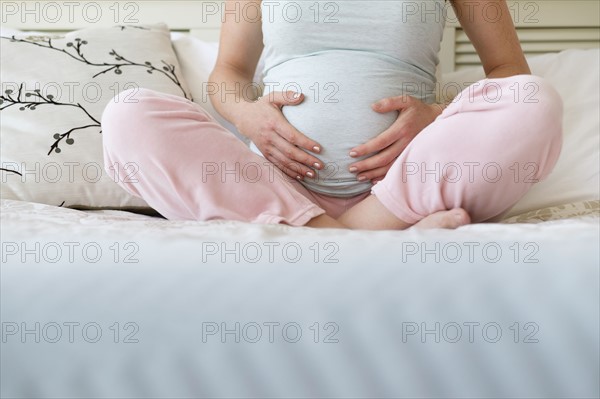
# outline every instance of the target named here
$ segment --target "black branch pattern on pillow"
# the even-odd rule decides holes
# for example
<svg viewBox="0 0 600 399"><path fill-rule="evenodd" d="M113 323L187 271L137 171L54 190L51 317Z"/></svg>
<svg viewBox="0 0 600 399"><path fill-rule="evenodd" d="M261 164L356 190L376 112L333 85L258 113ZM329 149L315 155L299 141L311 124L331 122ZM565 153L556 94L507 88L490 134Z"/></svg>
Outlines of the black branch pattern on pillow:
<svg viewBox="0 0 600 399"><path fill-rule="evenodd" d="M22 176L22 173L18 172L19 171L4 168L0 168L0 171L14 174L21 176Z"/></svg>
<svg viewBox="0 0 600 399"><path fill-rule="evenodd" d="M162 66L154 66L149 60L142 63L132 61L126 58L113 49L109 53L115 60L121 62L111 63L104 62L102 63L92 62L84 55L83 50L84 46L88 45L88 41L80 38L76 38L72 41L65 43L69 50L62 48L55 47L50 36L30 36L24 39L19 39L14 35L9 37L5 36L0 36L0 38L13 42L29 44L63 53L73 59L88 65L96 67L106 68L92 76L94 78L108 72L113 71L118 75L122 74L124 68L131 67L144 67L149 74L158 73L165 76L179 87L185 98L190 99L184 89L177 75L175 65L170 64L161 59Z"/></svg>
<svg viewBox="0 0 600 399"><path fill-rule="evenodd" d="M89 41L78 38L66 43L67 49L55 47L52 40L61 37L41 36L29 36L24 39L19 39L15 35L11 36L0 36L0 38L15 43L24 43L59 52L77 61L93 67L105 68L95 74L93 78L111 72L121 76L124 69L133 67L145 68L148 74L160 74L166 77L180 89L186 99L192 100L185 91L177 74L175 65L166 62L161 60L162 65L156 66L148 60L143 63L131 61L113 49L108 53L118 62L92 62L84 55L84 49ZM51 94L44 96L37 90L24 92L22 83L15 98L11 89L0 94L0 111L4 110L16 105L20 105L20 111L33 110L42 105L52 105L78 108L86 115L88 121L65 132L53 134L54 141L51 145L47 155L61 152L60 144L63 140L68 145L73 145L75 141L71 134L85 129L94 128L102 129L100 123L87 109L79 103L57 102ZM122 30L131 27L148 30L149 28L133 26L116 26Z"/></svg>
<svg viewBox="0 0 600 399"><path fill-rule="evenodd" d="M148 28L143 26L135 25L118 25L115 27L119 27L122 31L126 29L131 29L131 28L143 30L151 30Z"/></svg>
<svg viewBox="0 0 600 399"><path fill-rule="evenodd" d="M65 106L72 107L79 109L88 117L91 122L71 129L62 133L55 133L53 137L55 141L51 146L47 155L50 155L53 151L57 153L61 153L60 143L64 140L67 145L73 145L75 141L70 135L77 131L92 128L101 128L100 122L95 118L79 103L66 103L54 101L54 95L48 94L46 97L41 94L39 89L29 92L23 90L23 84L21 84L15 98L13 90L8 89L4 93L0 94L0 111L19 105L19 110L24 111L28 110L35 111L38 106L47 105ZM33 97L33 101L28 99Z"/></svg>

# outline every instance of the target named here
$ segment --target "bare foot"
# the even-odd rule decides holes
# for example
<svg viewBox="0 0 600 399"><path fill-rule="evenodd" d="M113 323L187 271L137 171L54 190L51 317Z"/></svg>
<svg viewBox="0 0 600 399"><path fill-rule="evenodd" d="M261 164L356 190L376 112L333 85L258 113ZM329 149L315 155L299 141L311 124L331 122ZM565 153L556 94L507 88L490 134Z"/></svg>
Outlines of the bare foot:
<svg viewBox="0 0 600 399"><path fill-rule="evenodd" d="M456 208L448 211L442 211L434 213L424 218L414 225L412 227L419 229L431 229L435 228L454 229L470 223L470 218L466 211L460 208ZM341 229L356 228L360 229L362 227L350 226L346 225L337 220L332 218L325 214L323 214L311 220L305 225L309 227L324 228L339 228ZM396 228L397 229L403 229L409 227L405 224L406 227ZM387 228L389 230L393 229Z"/></svg>
<svg viewBox="0 0 600 399"><path fill-rule="evenodd" d="M447 211L442 211L434 213L424 218L414 225L412 227L419 229L430 229L435 228L454 229L470 223L470 218L467 212L461 208L458 208Z"/></svg>
<svg viewBox="0 0 600 399"><path fill-rule="evenodd" d="M470 223L470 218L466 211L461 208L457 208L450 210L437 212L427 216L414 225L401 220L387 209L383 205L373 194L366 198L351 208L336 220L351 229L376 230L403 230L412 227L426 229L439 228L454 229L463 225Z"/></svg>

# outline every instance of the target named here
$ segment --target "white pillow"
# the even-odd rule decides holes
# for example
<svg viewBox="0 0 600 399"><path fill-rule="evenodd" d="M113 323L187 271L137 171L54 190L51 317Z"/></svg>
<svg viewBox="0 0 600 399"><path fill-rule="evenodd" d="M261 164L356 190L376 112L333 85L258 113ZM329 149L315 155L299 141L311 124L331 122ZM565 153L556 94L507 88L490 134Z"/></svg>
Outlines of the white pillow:
<svg viewBox="0 0 600 399"><path fill-rule="evenodd" d="M171 33L174 48L180 63L184 77L188 83L193 97L193 101L199 104L226 128L235 134L246 143L250 143L248 139L239 133L233 125L220 116L213 106L207 94L207 88L206 83L215 65L218 53L218 43L204 41L187 34L176 32ZM262 74L264 63L264 59L261 55L253 81L259 84L262 82Z"/></svg>
<svg viewBox="0 0 600 399"><path fill-rule="evenodd" d="M115 183L116 178L135 181L136 165L128 165L129 176L110 176L104 171L102 144L99 122L106 104L119 92L128 88L142 87L191 98L171 44L168 26L162 24L153 25L86 29L59 35L2 30L1 49L1 136L2 198L84 208L149 208L144 201L129 194ZM136 101L134 97L117 101Z"/></svg>
<svg viewBox="0 0 600 399"><path fill-rule="evenodd" d="M544 77L552 84L560 94L564 103L564 113L563 126L564 132L562 152L553 171L545 180L538 183L505 215L506 218L534 210L553 206L598 199L600 191L600 49L580 50L573 49L554 54L548 54L527 58L533 74ZM484 77L483 69L479 67L458 71L443 75L440 87L447 89L448 94L457 92L452 88L475 82ZM440 90L442 97L446 90Z"/></svg>

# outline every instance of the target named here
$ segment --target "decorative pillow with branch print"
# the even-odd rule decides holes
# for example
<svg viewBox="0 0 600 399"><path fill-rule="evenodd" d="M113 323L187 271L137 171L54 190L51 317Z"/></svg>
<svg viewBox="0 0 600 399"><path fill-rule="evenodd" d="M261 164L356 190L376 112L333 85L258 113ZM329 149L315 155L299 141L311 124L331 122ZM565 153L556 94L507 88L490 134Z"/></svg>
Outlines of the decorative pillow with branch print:
<svg viewBox="0 0 600 399"><path fill-rule="evenodd" d="M149 208L145 202L128 194L114 182L118 179L135 179L136 165L126 165L127 176L109 174L104 171L100 120L105 106L111 101L135 101L135 91L131 99L117 95L125 89L147 88L192 99L173 50L168 27L163 24L140 26L117 26L110 28L91 28L60 35L32 33L3 30L0 36L1 66L0 111L1 155L1 198L89 209L102 208L124 209Z"/></svg>

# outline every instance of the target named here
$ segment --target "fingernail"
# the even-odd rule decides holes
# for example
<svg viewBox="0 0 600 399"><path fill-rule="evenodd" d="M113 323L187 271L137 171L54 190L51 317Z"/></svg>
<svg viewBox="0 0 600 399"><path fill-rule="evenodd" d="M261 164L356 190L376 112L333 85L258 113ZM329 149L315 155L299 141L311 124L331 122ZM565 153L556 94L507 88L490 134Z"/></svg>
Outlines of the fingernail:
<svg viewBox="0 0 600 399"><path fill-rule="evenodd" d="M314 146L313 148L314 152L315 152L319 153L321 150L319 146Z"/></svg>
<svg viewBox="0 0 600 399"><path fill-rule="evenodd" d="M318 163L314 163L313 165L316 169L320 169L321 167L322 166Z"/></svg>
<svg viewBox="0 0 600 399"><path fill-rule="evenodd" d="M356 151L351 151L349 154L350 157L356 157L358 155Z"/></svg>
<svg viewBox="0 0 600 399"><path fill-rule="evenodd" d="M300 93L296 92L293 94L293 99L296 100L296 99L300 98Z"/></svg>
<svg viewBox="0 0 600 399"><path fill-rule="evenodd" d="M296 178L298 181L302 181L303 180L302 176L298 175L297 174Z"/></svg>
<svg viewBox="0 0 600 399"><path fill-rule="evenodd" d="M308 171L307 173L306 171L306 175L311 178L315 177L314 176L313 172Z"/></svg>
<svg viewBox="0 0 600 399"><path fill-rule="evenodd" d="M365 181L366 179L366 177L364 176L359 176L358 179L358 181Z"/></svg>
<svg viewBox="0 0 600 399"><path fill-rule="evenodd" d="M357 172L358 168L357 170L357 167L353 166L349 168L349 172L353 173Z"/></svg>

